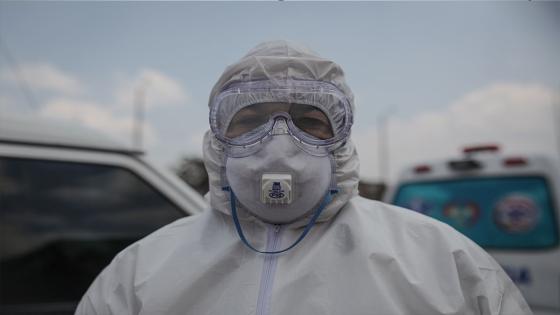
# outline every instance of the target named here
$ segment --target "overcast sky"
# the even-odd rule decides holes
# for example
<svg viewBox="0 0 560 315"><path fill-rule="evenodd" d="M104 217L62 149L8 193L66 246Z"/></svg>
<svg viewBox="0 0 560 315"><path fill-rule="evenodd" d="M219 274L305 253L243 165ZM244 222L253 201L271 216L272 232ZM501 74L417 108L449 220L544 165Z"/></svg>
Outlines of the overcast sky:
<svg viewBox="0 0 560 315"><path fill-rule="evenodd" d="M348 81L356 96L357 110L353 134L360 155L362 176L371 180L379 177L377 162L378 124L382 116L387 116L391 180L405 166L427 160L456 157L463 146L481 143L499 143L507 154L545 154L557 158L560 150L554 123L560 120L560 97L560 2L372 2L227 2L166 2L162 3L100 2L1 2L0 9L0 114L31 113L51 119L69 120L103 132L131 144L134 91L145 84L147 112L145 130L147 156L168 168L183 155L201 156L201 138L207 127L207 100L211 87L224 69L262 40L287 39L306 45L325 57L335 60L345 69ZM22 76L32 93L32 100L26 97L18 83ZM8 61L10 54L17 64Z"/></svg>

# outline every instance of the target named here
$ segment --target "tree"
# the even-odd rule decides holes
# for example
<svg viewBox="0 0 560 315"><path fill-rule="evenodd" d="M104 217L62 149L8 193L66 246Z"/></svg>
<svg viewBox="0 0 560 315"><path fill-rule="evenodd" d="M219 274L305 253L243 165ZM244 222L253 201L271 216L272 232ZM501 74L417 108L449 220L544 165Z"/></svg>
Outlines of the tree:
<svg viewBox="0 0 560 315"><path fill-rule="evenodd" d="M183 157L179 162L177 167L174 168L175 173L185 182L199 193L204 196L209 190L209 183L208 174L205 167L202 159L197 157Z"/></svg>

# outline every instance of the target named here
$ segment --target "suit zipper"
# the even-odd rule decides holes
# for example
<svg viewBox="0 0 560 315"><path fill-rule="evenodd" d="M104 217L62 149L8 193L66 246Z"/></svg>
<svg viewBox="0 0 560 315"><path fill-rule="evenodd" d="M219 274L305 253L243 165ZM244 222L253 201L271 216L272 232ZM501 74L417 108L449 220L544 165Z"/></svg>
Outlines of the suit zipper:
<svg viewBox="0 0 560 315"><path fill-rule="evenodd" d="M257 303L256 315L268 315L270 312L270 305L272 297L272 293L274 278L276 270L278 255L276 254L264 254L264 260ZM267 244L266 251L276 251L279 249L281 236L281 225L270 225L268 228Z"/></svg>

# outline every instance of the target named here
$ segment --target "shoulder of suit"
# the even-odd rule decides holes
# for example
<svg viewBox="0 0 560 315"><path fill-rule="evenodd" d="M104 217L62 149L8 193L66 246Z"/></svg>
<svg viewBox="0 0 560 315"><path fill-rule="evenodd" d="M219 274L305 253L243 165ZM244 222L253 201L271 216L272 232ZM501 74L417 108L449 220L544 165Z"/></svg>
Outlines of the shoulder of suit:
<svg viewBox="0 0 560 315"><path fill-rule="evenodd" d="M388 240L396 240L423 247L438 248L439 251L446 251L454 255L465 254L477 262L478 268L496 269L498 264L481 248L466 236L447 224L420 213L407 209L377 201L366 199L362 197L353 197L347 205L351 211L345 211L347 218L342 219L360 226L360 230L368 232L369 237L379 237Z"/></svg>

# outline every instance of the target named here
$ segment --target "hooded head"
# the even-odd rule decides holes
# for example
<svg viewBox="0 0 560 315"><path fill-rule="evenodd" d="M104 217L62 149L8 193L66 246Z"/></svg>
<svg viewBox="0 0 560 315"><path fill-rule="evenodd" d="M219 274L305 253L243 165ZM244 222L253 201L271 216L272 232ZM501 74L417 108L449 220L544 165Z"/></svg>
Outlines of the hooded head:
<svg viewBox="0 0 560 315"><path fill-rule="evenodd" d="M306 48L284 41L272 41L259 44L237 62L228 66L212 90L209 101L211 108L211 125L217 114L212 112L212 107L223 94L225 90L233 86L247 84L251 85L255 82L266 82L267 86L278 87L292 86L292 82L301 82L315 84L321 88L330 86L345 99L348 105L348 114L351 122L354 111L354 100L352 92L345 82L343 70L336 63L320 57ZM349 139L349 128L346 137L328 154L332 161L333 175L332 181L336 186L338 192L320 215L318 221L324 221L329 219L343 207L351 197L357 194L359 164L356 151L350 139ZM229 195L222 190L223 186L228 184L226 176L226 149L222 141L218 140L216 128L205 133L203 150L205 164L209 174L210 184L210 201L212 208L230 214ZM267 99L268 96L250 94L253 103L273 101L280 101L277 99ZM249 211L244 211L242 206L242 218L249 219L254 218ZM295 225L305 224L305 218L301 218L300 223ZM302 103L297 100L293 103ZM330 101L326 98L324 102Z"/></svg>

